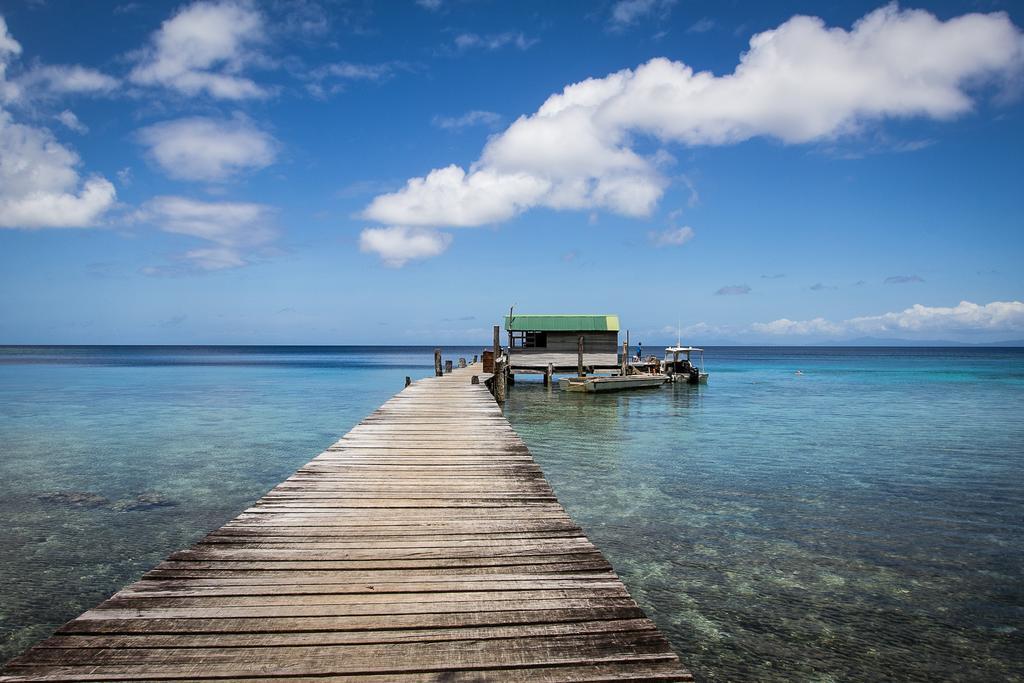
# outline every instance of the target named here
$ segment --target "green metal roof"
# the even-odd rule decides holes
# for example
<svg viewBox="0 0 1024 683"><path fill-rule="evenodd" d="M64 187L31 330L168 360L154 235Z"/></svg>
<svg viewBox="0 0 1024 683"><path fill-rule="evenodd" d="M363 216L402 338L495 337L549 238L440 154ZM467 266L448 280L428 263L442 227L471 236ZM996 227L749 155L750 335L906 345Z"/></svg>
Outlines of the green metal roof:
<svg viewBox="0 0 1024 683"><path fill-rule="evenodd" d="M505 329L509 331L541 331L546 332L605 331L618 332L620 328L618 315L534 315L514 314L512 317L505 316Z"/></svg>

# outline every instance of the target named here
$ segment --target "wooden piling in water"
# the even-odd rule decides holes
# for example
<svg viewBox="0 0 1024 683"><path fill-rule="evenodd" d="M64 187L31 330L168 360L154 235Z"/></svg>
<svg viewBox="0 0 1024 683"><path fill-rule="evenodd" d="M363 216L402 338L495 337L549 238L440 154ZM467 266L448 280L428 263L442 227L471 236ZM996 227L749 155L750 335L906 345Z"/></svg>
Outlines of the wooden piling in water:
<svg viewBox="0 0 1024 683"><path fill-rule="evenodd" d="M494 324L493 329L493 357L496 362L501 354L500 337L500 326Z"/></svg>
<svg viewBox="0 0 1024 683"><path fill-rule="evenodd" d="M493 394L496 401L503 404L506 399L507 385L507 361L503 358L496 361L492 384Z"/></svg>
<svg viewBox="0 0 1024 683"><path fill-rule="evenodd" d="M441 362L441 349L435 347L434 352L434 360L435 376L439 377L443 375L443 372Z"/></svg>

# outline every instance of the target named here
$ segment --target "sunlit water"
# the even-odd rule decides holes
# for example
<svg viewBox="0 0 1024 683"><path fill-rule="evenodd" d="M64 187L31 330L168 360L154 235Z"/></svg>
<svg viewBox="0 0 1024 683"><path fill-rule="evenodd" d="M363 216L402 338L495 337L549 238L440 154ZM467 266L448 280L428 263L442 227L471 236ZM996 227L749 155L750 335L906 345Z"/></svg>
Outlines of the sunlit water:
<svg viewBox="0 0 1024 683"><path fill-rule="evenodd" d="M667 634L687 665L703 680L1024 680L1024 351L984 349L733 349L709 350L710 383L603 396L562 393L522 380L510 392L506 413L533 452L565 506L609 558L636 598ZM0 658L10 657L134 578L168 554L222 524L330 443L401 387L404 377L431 374L430 349L312 348L0 348ZM451 349L446 356L473 355L475 349Z"/></svg>

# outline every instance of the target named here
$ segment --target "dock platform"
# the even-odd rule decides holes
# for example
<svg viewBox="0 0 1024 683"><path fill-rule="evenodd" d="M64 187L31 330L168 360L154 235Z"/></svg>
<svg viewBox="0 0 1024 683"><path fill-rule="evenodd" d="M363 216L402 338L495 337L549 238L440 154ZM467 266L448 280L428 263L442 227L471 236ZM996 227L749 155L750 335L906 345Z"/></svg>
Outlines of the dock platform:
<svg viewBox="0 0 1024 683"><path fill-rule="evenodd" d="M296 681L692 681L662 634L635 603L607 561L562 508L531 455L483 384L470 383L478 365L413 383L244 512L185 551L174 553L135 583L58 629L56 633L5 665L0 681L287 680Z"/></svg>

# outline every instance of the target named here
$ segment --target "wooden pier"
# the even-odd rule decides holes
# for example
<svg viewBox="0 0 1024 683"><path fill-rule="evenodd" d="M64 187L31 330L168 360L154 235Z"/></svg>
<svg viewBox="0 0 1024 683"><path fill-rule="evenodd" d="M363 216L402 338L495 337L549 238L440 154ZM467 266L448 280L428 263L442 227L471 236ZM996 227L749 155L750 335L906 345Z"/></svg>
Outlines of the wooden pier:
<svg viewBox="0 0 1024 683"><path fill-rule="evenodd" d="M168 680L417 681L550 681L691 680L664 637L636 605L608 563L559 504L536 463L483 384L470 383L479 365L413 383L246 511L187 550L175 553L146 575L5 665L0 681L55 680L108 681Z"/></svg>

